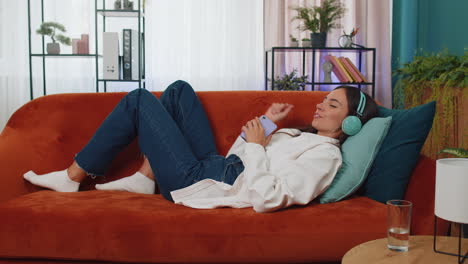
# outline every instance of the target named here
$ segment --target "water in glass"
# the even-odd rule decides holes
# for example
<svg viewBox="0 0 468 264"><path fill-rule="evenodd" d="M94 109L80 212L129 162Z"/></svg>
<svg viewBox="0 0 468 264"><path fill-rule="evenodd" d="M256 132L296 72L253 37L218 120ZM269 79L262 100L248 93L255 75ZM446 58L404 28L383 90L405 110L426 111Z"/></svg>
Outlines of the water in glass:
<svg viewBox="0 0 468 264"><path fill-rule="evenodd" d="M408 251L409 239L409 230L404 228L394 227L388 229L388 248L395 251L400 251L405 252L403 251Z"/></svg>

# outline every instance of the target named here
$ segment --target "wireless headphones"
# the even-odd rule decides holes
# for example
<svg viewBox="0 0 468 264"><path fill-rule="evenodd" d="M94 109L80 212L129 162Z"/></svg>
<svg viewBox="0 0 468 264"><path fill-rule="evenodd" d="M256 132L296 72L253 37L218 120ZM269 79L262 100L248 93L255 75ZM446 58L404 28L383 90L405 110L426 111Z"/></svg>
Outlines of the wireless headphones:
<svg viewBox="0 0 468 264"><path fill-rule="evenodd" d="M350 136L356 135L361 129L362 128L362 124L360 118L363 114L366 104L366 97L363 92L360 91L360 101L358 107L356 111L357 116L349 116L344 119L342 123L342 131L346 134Z"/></svg>

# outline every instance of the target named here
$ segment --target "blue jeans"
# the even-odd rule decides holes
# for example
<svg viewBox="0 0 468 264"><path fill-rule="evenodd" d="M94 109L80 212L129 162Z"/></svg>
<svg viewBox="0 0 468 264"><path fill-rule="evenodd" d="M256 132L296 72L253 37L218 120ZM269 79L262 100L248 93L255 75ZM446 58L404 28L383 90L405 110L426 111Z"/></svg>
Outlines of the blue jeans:
<svg viewBox="0 0 468 264"><path fill-rule="evenodd" d="M148 159L163 197L173 202L170 192L179 189L189 186L198 181L209 178L232 185L244 168L241 160L236 155L224 156L218 155L214 141L214 137L205 112L192 87L184 81L176 81L165 90L159 99L147 90L143 89L137 89L127 94L106 118L88 143L75 157L76 163L90 175L103 176L115 156L134 139L138 137L139 148Z"/></svg>

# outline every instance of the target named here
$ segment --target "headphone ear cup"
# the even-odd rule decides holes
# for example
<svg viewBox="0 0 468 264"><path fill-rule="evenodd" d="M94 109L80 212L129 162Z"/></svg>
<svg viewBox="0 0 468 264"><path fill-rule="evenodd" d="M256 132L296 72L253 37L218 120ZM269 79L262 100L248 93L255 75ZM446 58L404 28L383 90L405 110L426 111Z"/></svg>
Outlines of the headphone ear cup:
<svg viewBox="0 0 468 264"><path fill-rule="evenodd" d="M356 116L349 116L345 118L342 123L342 131L346 134L350 136L352 136L356 134L361 130L362 126L361 120Z"/></svg>

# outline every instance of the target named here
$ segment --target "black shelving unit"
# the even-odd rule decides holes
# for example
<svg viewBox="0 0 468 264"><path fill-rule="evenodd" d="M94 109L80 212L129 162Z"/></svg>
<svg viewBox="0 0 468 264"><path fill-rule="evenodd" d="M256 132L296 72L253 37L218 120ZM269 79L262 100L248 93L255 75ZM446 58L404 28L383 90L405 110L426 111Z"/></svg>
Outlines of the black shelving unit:
<svg viewBox="0 0 468 264"><path fill-rule="evenodd" d="M138 83L138 88L145 88L145 74L144 70L145 60L145 43L144 39L145 23L144 9L141 4L141 0L135 0L138 8L133 10L107 9L105 4L106 0L94 0L95 30L95 53L89 54L46 54L45 49L45 37L42 35L42 46L41 53L32 53L31 32L31 0L28 0L28 29L29 51L29 63L30 85L30 95L31 101L34 97L33 90L33 77L32 68L33 58L36 57L42 58L42 63L43 95L47 95L46 74L46 58L95 58L95 69L96 83L95 81L96 92L100 92L100 83L103 83L103 88L104 92L107 92L107 82L125 82ZM106 19L111 18L121 18L124 17L132 17L138 19L138 36L141 36L138 40L140 64L139 71L139 79L135 80L110 80L100 78L99 69L100 58L103 56L99 54L98 32L106 32ZM44 23L44 0L40 0L41 12L41 23ZM98 31L98 17L102 16L102 31ZM97 6L100 1L101 5Z"/></svg>
<svg viewBox="0 0 468 264"><path fill-rule="evenodd" d="M354 85L361 89L362 85L370 85L372 90L372 97L375 98L375 78L376 56L376 48L351 48L329 47L318 48L308 47L273 47L269 50L265 51L265 90L268 90L268 83L270 83L270 89L273 90L275 79L274 81L275 71L274 67L275 63L275 54L282 52L291 52L302 53L302 75L306 74L305 70L306 62L306 54L311 52L312 56L311 63L312 65L310 73L311 82L306 82L307 85L311 85L311 90L315 90L315 85ZM361 73L362 71L362 61L363 53L372 53L372 82L351 83L331 82L324 82L316 81L315 74L316 76L316 61L318 56L316 56L322 52L355 52L358 54L357 63L357 67ZM268 68L271 67L271 74L272 77L270 82L268 82ZM269 64L269 55L271 55L271 66Z"/></svg>

